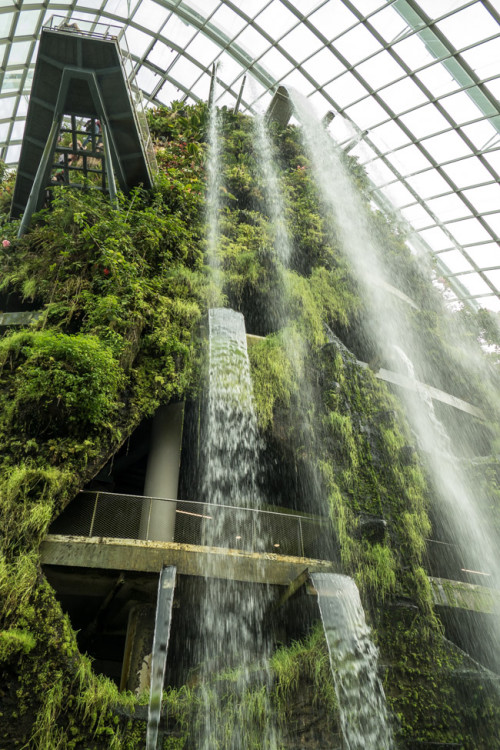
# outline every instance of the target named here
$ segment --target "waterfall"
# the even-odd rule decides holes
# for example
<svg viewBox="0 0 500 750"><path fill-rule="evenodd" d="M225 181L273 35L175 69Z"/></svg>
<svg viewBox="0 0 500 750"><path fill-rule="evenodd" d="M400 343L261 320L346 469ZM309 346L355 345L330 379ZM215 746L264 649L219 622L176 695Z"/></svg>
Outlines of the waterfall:
<svg viewBox="0 0 500 750"><path fill-rule="evenodd" d="M215 102L215 90L210 103L209 120L207 177L208 176L206 191L206 208L207 244L206 255L208 264L212 271L214 286L212 293L214 305L219 303L222 287L220 263L218 251L219 247L219 222L221 182L220 147L220 129L219 114Z"/></svg>
<svg viewBox="0 0 500 750"><path fill-rule="evenodd" d="M229 505L257 509L261 504L257 483L260 445L256 419L254 411L252 386L246 340L246 333L243 315L226 308L209 309L208 321L208 400L204 448L204 465L202 491L204 501L220 505Z"/></svg>
<svg viewBox="0 0 500 750"><path fill-rule="evenodd" d="M392 750L393 743L388 721L384 691L377 674L378 653L371 639L356 585L352 579L343 575L324 573L312 573L311 579L318 594L318 602L326 638L339 708L340 722L346 750Z"/></svg>
<svg viewBox="0 0 500 750"><path fill-rule="evenodd" d="M290 264L291 250L291 243L287 227L285 215L285 208L281 188L275 167L272 146L264 119L261 115L257 114L254 121L256 154L258 159L266 202L274 234L274 245L277 257L284 268L288 268Z"/></svg>
<svg viewBox="0 0 500 750"><path fill-rule="evenodd" d="M343 162L342 155L311 110L309 103L295 92L291 92L296 113L301 123L304 146L310 158L312 170L327 210L333 218L343 251L348 258L362 290L370 319L368 334L376 344L383 358L389 361L393 360L395 350L410 351L413 364L425 363L430 368L427 350L428 342L419 340L410 327L406 311L402 311L380 285L372 283L373 277L387 280L383 249L378 244L371 225L368 211ZM474 488L465 473L465 469L450 454L449 447L452 436L445 436L445 427L436 419L427 399L417 398L406 388L400 394L409 423L425 453L424 457L435 492L435 512L441 519L451 539L460 549L464 558L472 560L476 570L487 574L488 584L500 589L500 563L494 529L483 516ZM500 619L491 617L491 624L483 626L481 636L488 642L492 657L497 653L500 643Z"/></svg>
<svg viewBox="0 0 500 750"><path fill-rule="evenodd" d="M260 462L260 442L254 410L244 319L242 315L229 309L217 308L209 311L208 402L202 432L204 440L202 490L204 500L221 509L207 511L203 529L203 544L213 547L261 549L263 530L258 511L262 503L257 481L257 473ZM236 674L232 688L233 693L243 704L245 692L255 681L257 675L267 691L271 680L264 663L268 654L267 634L261 625L270 599L270 591L262 584L243 584L235 580L233 558L229 553L224 562L224 574L228 580L221 579L220 564L214 556L208 555L205 571L205 592L200 605L200 631L199 658L201 669L204 714L199 745L203 750L213 750L218 744L224 731L214 714L212 678L222 671L236 667ZM240 707L240 720L232 722L230 739L224 739L233 750L244 750L247 746L248 719ZM271 708L266 706L266 726L259 730L261 747L270 750L276 747L275 732L270 720Z"/></svg>
<svg viewBox="0 0 500 750"><path fill-rule="evenodd" d="M149 702L146 741L146 750L156 750L166 664L171 624L171 619L176 573L176 566L163 567L160 574L159 581L152 656L150 698Z"/></svg>

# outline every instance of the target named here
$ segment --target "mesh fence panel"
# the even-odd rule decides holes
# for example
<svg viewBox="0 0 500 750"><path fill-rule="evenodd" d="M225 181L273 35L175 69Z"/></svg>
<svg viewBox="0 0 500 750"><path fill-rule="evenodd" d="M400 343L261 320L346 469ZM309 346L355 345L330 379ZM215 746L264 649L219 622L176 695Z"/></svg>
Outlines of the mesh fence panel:
<svg viewBox="0 0 500 750"><path fill-rule="evenodd" d="M328 559L331 546L332 534L329 522L316 520L307 517L282 513L214 505L191 501L160 500L166 503L176 503L176 517L174 541L183 544L212 546L227 549L234 549L283 555ZM48 533L55 534L133 539L145 538L152 498L110 493L81 492L52 524ZM149 528L148 539L155 540L154 528Z"/></svg>

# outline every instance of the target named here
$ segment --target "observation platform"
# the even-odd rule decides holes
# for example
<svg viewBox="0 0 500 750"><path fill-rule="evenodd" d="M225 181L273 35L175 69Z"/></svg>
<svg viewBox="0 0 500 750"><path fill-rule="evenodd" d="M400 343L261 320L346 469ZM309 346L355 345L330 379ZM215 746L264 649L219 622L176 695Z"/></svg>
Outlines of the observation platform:
<svg viewBox="0 0 500 750"><path fill-rule="evenodd" d="M268 553L248 552L234 549L175 543L101 537L85 538L68 535L48 535L41 546L41 561L43 565L106 570L127 571L138 573L157 573L165 566L176 566L178 575L199 576L244 582L287 586L306 570L313 572L336 572L336 565L328 561Z"/></svg>
<svg viewBox="0 0 500 750"><path fill-rule="evenodd" d="M100 492L81 492L53 523L41 547L42 565L149 573L157 573L164 565L175 565L180 575L201 576L256 583L264 583L287 586L305 570L331 572L337 568L330 560L332 556L332 535L329 520L300 515L184 501ZM174 539L170 541L156 541L153 525L149 523L153 506L159 501L175 509L176 518ZM208 537L213 546L202 543Z"/></svg>
<svg viewBox="0 0 500 750"><path fill-rule="evenodd" d="M106 33L80 31L77 24L68 25L62 18L60 25L42 29L12 205L11 215L16 218L24 211L29 211L29 216L43 206L45 189L49 182L53 155L56 148L64 117L91 118L100 121L104 143L104 151L111 164L121 189L125 192L140 184L149 189L152 185L152 176L147 149L148 134L143 115L136 107L134 96L117 40L108 27Z"/></svg>

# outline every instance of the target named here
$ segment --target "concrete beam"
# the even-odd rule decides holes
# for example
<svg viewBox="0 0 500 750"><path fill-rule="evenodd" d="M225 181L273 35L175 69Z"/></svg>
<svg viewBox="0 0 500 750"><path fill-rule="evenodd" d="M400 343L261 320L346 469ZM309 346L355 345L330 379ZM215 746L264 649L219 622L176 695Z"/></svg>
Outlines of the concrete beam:
<svg viewBox="0 0 500 750"><path fill-rule="evenodd" d="M98 537L89 538L61 535L48 535L41 546L41 561L43 565L52 565L158 573L164 565L176 565L178 575L206 576L206 570L213 571L212 577L247 582L263 583L288 586L306 568L311 572L337 572L334 562L273 554L245 552L238 550L166 542Z"/></svg>
<svg viewBox="0 0 500 750"><path fill-rule="evenodd" d="M385 381L406 389L416 391L421 388L433 399L441 402L467 413L482 420L487 420L484 412L479 408L459 398L434 387L416 380L400 373L382 368L374 373L376 378ZM370 366L367 363L357 360L358 365L365 368Z"/></svg>
<svg viewBox="0 0 500 750"><path fill-rule="evenodd" d="M469 611L500 615L500 591L479 585L458 581L433 577L429 577L432 591L434 604L438 607L452 608L465 610Z"/></svg>

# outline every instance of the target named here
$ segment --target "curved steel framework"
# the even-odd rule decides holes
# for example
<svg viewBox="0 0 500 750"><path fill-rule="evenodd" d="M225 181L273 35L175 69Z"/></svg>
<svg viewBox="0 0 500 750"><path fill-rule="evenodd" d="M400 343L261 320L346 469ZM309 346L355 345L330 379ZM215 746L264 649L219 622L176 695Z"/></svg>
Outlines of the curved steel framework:
<svg viewBox="0 0 500 750"><path fill-rule="evenodd" d="M332 108L337 114L329 127L333 137L358 157L372 179L374 200L384 207L395 206L413 231L410 242L432 252L440 275L449 281L449 296L500 311L500 0L322 0L80 0L4 0L0 9L0 151L9 166L18 163L38 41L42 27L56 14L94 31L98 24L119 26L119 44L130 51L133 72L147 104L166 104L175 99L194 101L208 98L213 64L217 64L217 101L233 108L240 94L243 77L248 77L239 108L250 112L267 107L278 84L295 87L311 99L320 116Z"/></svg>

